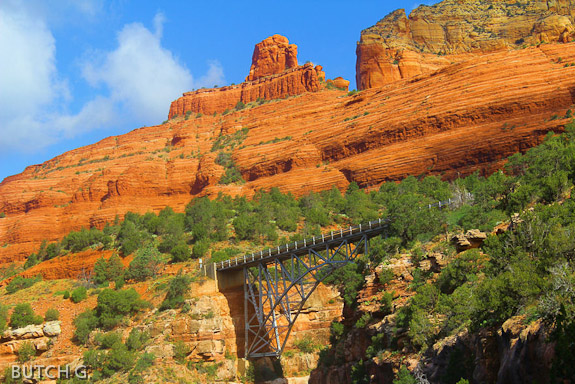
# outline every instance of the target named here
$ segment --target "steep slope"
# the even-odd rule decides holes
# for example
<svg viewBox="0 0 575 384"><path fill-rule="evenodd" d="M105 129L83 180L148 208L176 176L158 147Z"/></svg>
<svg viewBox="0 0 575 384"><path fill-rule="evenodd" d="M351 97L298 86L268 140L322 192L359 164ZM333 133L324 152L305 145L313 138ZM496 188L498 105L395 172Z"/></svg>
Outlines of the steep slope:
<svg viewBox="0 0 575 384"><path fill-rule="evenodd" d="M569 0L549 1L544 0L526 1L475 0L462 2L457 0L445 0L433 6L422 5L416 9L407 17L404 10L400 9L390 14L375 25L363 31L357 47L356 77L358 89L366 89L381 86L397 80L430 73L451 63L460 61L466 58L465 53L485 53L500 50L524 48L544 43L571 42L575 37L574 17L575 13L575 2Z"/></svg>
<svg viewBox="0 0 575 384"><path fill-rule="evenodd" d="M229 114L186 119L180 117L158 126L141 128L121 136L108 138L98 143L68 152L40 165L30 166L21 174L7 178L0 184L0 211L7 216L0 219L0 263L23 260L44 239L54 240L81 226L101 226L128 211L157 211L169 204L180 212L191 198L206 194L214 196L220 192L251 196L256 190L274 186L297 195L336 187L345 188L352 180L363 186L376 186L383 181L398 180L408 175L437 174L448 178L477 171L491 172L501 166L502 159L518 151L523 151L539 143L548 131L561 131L575 96L575 44L569 43L498 52L473 57L412 81L404 80L349 96L338 90L307 93L289 99L257 105ZM245 183L219 184L219 180L228 171L217 158L224 151L230 154Z"/></svg>

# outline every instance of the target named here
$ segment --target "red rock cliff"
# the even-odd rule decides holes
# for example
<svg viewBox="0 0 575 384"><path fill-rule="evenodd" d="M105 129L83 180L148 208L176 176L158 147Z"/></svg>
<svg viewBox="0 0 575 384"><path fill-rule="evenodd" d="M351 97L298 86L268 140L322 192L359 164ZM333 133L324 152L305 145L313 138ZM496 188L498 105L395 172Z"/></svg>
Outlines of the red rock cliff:
<svg viewBox="0 0 575 384"><path fill-rule="evenodd" d="M572 41L575 36L574 18L575 14L575 2L568 0L549 1L545 0L536 0L527 2L490 0L474 0L462 2L458 0L446 0L433 6L420 6L407 17L403 8L388 15L374 26L362 31L360 41L357 46L356 78L358 89L365 89L381 86L400 79L426 74L466 58L466 53L485 53L500 50L523 48L543 43L566 42Z"/></svg>
<svg viewBox="0 0 575 384"><path fill-rule="evenodd" d="M294 44L290 44L286 37L276 34L264 40L256 45L253 53L250 71L246 81L253 81L266 76L279 74L288 69L293 68L298 66L297 57L297 46Z"/></svg>
<svg viewBox="0 0 575 384"><path fill-rule="evenodd" d="M309 64L298 66L297 61L297 45L288 43L288 39L280 35L273 35L255 46L249 75L244 83L220 88L202 89L192 92L188 92L171 104L169 115L170 119L177 115L181 116L189 112L207 114L220 113L235 108L239 100L245 104L263 99L267 100L280 99L292 96L300 95L306 92L317 92L323 88L322 82L326 79L322 67ZM346 81L341 78L336 86L347 89Z"/></svg>
<svg viewBox="0 0 575 384"><path fill-rule="evenodd" d="M280 74L267 76L253 81L220 88L205 89L184 93L183 97L172 102L169 114L170 119L177 115L181 116L188 112L207 114L220 113L235 108L239 101L246 104L261 99L269 100L278 99L299 95L308 92L316 92L322 89L318 74L322 73L321 69L310 64L306 64L303 66L297 67L284 71Z"/></svg>
<svg viewBox="0 0 575 384"><path fill-rule="evenodd" d="M487 173L499 168L507 156L539 144L548 131L561 131L568 120L563 118L575 102L575 43L544 45L525 49L470 56L464 61L410 81L403 80L351 96L342 91L326 90L251 107L224 115L174 119L162 125L143 128L65 153L40 165L29 166L23 173L5 179L0 185L0 211L7 215L0 219L0 264L23 260L29 253L36 250L42 239L55 240L83 226L101 226L130 210L139 212L158 211L168 204L180 212L193 197L220 193L250 195L259 189L275 186L298 195L337 187L343 189L353 180L364 187L375 186L384 181L398 180L408 175L433 174L451 178L478 170ZM246 183L223 185L218 182L226 170L215 162L219 146L235 133L241 138L233 146L232 157Z"/></svg>

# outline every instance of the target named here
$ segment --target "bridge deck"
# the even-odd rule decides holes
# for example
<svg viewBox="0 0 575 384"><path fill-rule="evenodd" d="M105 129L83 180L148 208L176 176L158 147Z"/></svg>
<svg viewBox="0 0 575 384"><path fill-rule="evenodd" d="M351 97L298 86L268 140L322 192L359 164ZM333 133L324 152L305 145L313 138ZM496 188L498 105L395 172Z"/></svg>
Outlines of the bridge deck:
<svg viewBox="0 0 575 384"><path fill-rule="evenodd" d="M217 271L225 271L242 269L247 266L248 267L261 263L272 263L277 259L283 260L289 258L294 254L299 256L308 254L309 250L320 251L325 249L327 245L333 242L340 242L343 240L355 241L364 236L371 238L381 234L388 227L390 220L386 219L380 219L370 222L334 231L310 238L261 251L257 253L253 253L216 263L216 267Z"/></svg>

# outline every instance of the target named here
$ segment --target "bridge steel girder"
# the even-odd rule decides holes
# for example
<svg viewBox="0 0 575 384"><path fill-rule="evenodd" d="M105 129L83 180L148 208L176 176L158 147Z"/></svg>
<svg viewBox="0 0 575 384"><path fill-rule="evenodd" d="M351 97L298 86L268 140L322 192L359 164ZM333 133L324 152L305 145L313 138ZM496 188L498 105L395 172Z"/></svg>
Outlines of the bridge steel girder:
<svg viewBox="0 0 575 384"><path fill-rule="evenodd" d="M267 356L279 357L285 347L294 324L307 300L322 281L337 269L353 261L361 253L367 254L369 236L365 234L358 239L352 240L344 238L339 241L326 243L324 250L309 249L306 255L292 253L288 258L276 258L272 260L265 260L255 265L243 266L245 281L244 288L245 300L244 304L245 318L245 349L246 357L251 358Z"/></svg>

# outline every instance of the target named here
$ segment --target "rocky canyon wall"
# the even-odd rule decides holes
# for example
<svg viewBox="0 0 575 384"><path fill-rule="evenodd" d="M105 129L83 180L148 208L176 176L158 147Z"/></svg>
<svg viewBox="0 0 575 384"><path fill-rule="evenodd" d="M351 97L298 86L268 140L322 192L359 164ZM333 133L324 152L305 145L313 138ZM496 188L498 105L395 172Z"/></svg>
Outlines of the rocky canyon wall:
<svg viewBox="0 0 575 384"><path fill-rule="evenodd" d="M28 167L23 173L6 178L0 185L0 210L5 216L0 219L0 265L22 260L45 239L58 240L70 231L89 226L101 227L130 211L158 211L169 205L179 212L194 197L221 193L250 196L258 190L275 187L298 196L335 187L343 190L353 180L363 187L377 187L381 182L399 180L408 175L433 174L451 178L479 171L488 173L501 167L505 158L538 144L549 131L561 132L570 119L566 118L575 101L575 43L566 43L478 55L416 79L400 81L348 96L342 91L328 89L244 109L224 115L193 117L187 120L181 116L161 125L143 128L65 153L42 164ZM219 181L227 170L215 161L222 150L229 152L244 182L224 184Z"/></svg>
<svg viewBox="0 0 575 384"><path fill-rule="evenodd" d="M357 46L356 78L358 89L365 89L381 86L397 80L429 73L446 66L465 59L469 53L479 54L500 50L517 49L547 43L564 43L573 41L575 34L574 18L575 14L575 2L570 0L548 1L543 0L527 1L474 0L462 2L457 0L445 0L433 6L422 5L413 11L408 17L402 8L390 14L373 26L362 31L360 41Z"/></svg>

